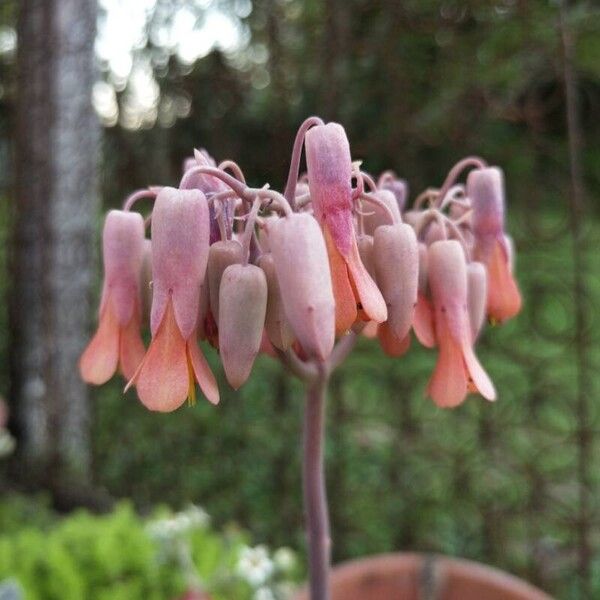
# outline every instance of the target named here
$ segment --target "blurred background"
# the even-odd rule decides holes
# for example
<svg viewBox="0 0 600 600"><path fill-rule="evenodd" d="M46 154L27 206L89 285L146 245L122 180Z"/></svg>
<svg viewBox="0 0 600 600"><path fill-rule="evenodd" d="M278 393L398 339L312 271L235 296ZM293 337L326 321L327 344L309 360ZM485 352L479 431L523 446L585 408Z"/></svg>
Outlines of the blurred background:
<svg viewBox="0 0 600 600"><path fill-rule="evenodd" d="M510 230L517 246L517 273L526 303L523 313L505 326L486 329L478 353L497 385L500 400L492 405L474 397L452 413L438 409L423 396L435 356L416 344L403 359L387 359L376 344L363 341L332 381L328 416L327 471L336 561L386 551L432 551L475 559L513 572L559 598L600 598L600 252L600 10L596 3L539 0L449 1L287 0L31 0L2 0L0 7L0 391L11 412L0 442L0 582L27 590L29 598L173 598L190 584L190 558L214 598L284 598L285 584L304 578L300 462L301 389L270 358L260 358L249 383L236 394L227 387L212 350L209 359L221 379L222 403L217 409L203 402L167 416L148 413L118 380L90 391L79 381L75 363L94 325L101 273L99 246L102 213L140 186L178 183L183 159L196 147L205 147L217 160L236 159L252 184L283 188L296 127L311 113L345 124L354 156L372 173L390 168L409 181L412 199L427 186L440 186L451 165L466 154L477 154L505 169Z"/></svg>

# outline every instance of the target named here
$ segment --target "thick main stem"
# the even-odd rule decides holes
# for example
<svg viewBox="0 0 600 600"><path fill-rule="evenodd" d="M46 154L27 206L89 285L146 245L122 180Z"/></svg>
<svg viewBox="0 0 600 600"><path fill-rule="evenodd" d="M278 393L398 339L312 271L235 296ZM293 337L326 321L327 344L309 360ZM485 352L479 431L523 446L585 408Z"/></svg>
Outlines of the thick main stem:
<svg viewBox="0 0 600 600"><path fill-rule="evenodd" d="M304 431L303 483L309 557L310 600L330 600L328 585L330 563L331 543L325 481L324 456L325 402L328 377L328 370L320 367L317 379L307 384Z"/></svg>

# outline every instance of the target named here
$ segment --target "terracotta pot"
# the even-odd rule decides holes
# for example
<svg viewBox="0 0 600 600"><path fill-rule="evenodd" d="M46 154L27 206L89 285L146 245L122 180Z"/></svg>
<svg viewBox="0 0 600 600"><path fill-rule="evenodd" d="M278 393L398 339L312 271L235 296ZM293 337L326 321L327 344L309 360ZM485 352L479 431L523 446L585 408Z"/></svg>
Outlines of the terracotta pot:
<svg viewBox="0 0 600 600"><path fill-rule="evenodd" d="M538 589L513 576L493 568L467 560L450 558L444 556L404 553L375 556L341 564L333 569L331 579L331 600L550 600L550 597ZM309 600L308 591L302 590L293 600Z"/></svg>

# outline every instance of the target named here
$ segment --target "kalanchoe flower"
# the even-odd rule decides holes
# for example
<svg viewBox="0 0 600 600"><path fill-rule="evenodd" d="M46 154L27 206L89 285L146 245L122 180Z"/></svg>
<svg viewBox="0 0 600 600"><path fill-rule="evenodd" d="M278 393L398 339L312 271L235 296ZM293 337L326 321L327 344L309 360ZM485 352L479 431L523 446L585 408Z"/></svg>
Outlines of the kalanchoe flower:
<svg viewBox="0 0 600 600"><path fill-rule="evenodd" d="M268 236L277 276L280 286L286 316L305 355L320 360L326 359L332 351L335 339L335 304L326 247L318 223L310 214L302 213L286 216L276 221L268 223Z"/></svg>
<svg viewBox="0 0 600 600"><path fill-rule="evenodd" d="M381 190L388 190L393 193L399 210L403 212L405 208L408 197L409 191L407 182L405 180L397 178L393 172L388 171L382 174L379 179L378 186Z"/></svg>
<svg viewBox="0 0 600 600"><path fill-rule="evenodd" d="M219 323L219 308L220 286L222 277L224 272L230 265L237 264L241 264L243 259L243 252L242 245L236 240L224 240L213 243L210 247L207 270L209 296L211 312L216 322Z"/></svg>
<svg viewBox="0 0 600 600"><path fill-rule="evenodd" d="M309 186L314 214L322 227L330 263L336 306L336 333L342 333L348 330L359 316L364 320L372 320L379 323L385 321L387 314L385 303L376 285L361 261L355 237L352 210L352 191L351 186L352 164L349 145L343 126L335 123L314 126L306 133L305 142Z"/></svg>
<svg viewBox="0 0 600 600"><path fill-rule="evenodd" d="M260 349L265 323L265 316L267 305L267 281L262 268L249 264L232 264L225 269L220 284L219 316L218 320L220 353L227 380L234 389L238 389L248 379L255 359Z"/></svg>
<svg viewBox="0 0 600 600"><path fill-rule="evenodd" d="M387 213L382 206L374 205L368 207L368 212L363 218L365 233L373 236L375 231L380 225L388 225L390 221ZM388 190L378 190L372 194L385 205L394 216L396 222L401 222L401 216L397 201L393 193Z"/></svg>
<svg viewBox="0 0 600 600"><path fill-rule="evenodd" d="M381 225L375 230L373 255L377 280L388 308L388 318L387 322L391 331L399 341L403 340L409 333L413 320L415 308L417 301L418 283L419 253L417 239L414 231L409 225L399 223L392 225Z"/></svg>
<svg viewBox="0 0 600 600"><path fill-rule="evenodd" d="M488 273L488 288L487 311L489 318L493 321L502 322L517 315L521 307L521 296L510 267L510 250L507 244L504 231L504 185L502 171L496 167L472 170L467 178L466 191L473 208L472 221L475 238L475 258L486 266Z"/></svg>
<svg viewBox="0 0 600 600"><path fill-rule="evenodd" d="M417 302L413 319L413 329L417 338L422 345L429 348L432 348L436 345L433 318L433 308L431 304L428 279L428 250L427 245L421 242L418 244L419 260L418 289Z"/></svg>
<svg viewBox="0 0 600 600"><path fill-rule="evenodd" d="M152 218L153 298L151 316L152 341L144 359L129 385L135 384L140 399L149 409L165 412L175 410L188 398L194 401L196 380L208 399L215 404L220 400L215 379L197 344L196 336L201 286L205 276L208 256L209 225L208 206L204 194L198 190L180 190L172 188L163 188L156 198Z"/></svg>
<svg viewBox="0 0 600 600"><path fill-rule="evenodd" d="M471 328L467 305L467 272L464 252L459 242L452 240L434 242L429 248L428 256L429 282L434 306L435 332L439 352L437 364L428 386L427 391L437 405L443 407L453 407L462 403L469 391L478 392L489 400L494 400L496 396L494 386L474 354Z"/></svg>
<svg viewBox="0 0 600 600"><path fill-rule="evenodd" d="M123 211L113 210L107 214L103 232L104 280L99 312L99 323L97 331L82 355L79 365L81 375L85 382L99 385L111 379L118 367L127 380L134 374L144 355L145 349L140 333L143 306L140 288L144 243L144 221L140 214Z"/></svg>
<svg viewBox="0 0 600 600"><path fill-rule="evenodd" d="M274 260L272 254L269 252L261 255L258 261L258 266L264 271L268 287L268 296L265 323L265 327L268 339L272 345L285 352L292 344L294 337L291 327L285 313L282 294L276 272Z"/></svg>
<svg viewBox="0 0 600 600"><path fill-rule="evenodd" d="M478 262L472 262L467 265L468 289L468 310L473 339L473 343L478 338L485 321L487 297L487 273L483 264Z"/></svg>

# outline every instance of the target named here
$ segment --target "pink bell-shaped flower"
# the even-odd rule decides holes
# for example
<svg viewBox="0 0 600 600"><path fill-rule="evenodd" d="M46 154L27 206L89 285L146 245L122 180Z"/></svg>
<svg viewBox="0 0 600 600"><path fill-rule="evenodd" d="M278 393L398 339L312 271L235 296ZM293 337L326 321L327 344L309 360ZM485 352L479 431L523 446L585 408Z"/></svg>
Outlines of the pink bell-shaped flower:
<svg viewBox="0 0 600 600"><path fill-rule="evenodd" d="M307 131L305 139L308 180L314 213L323 230L331 271L336 313L336 333L342 333L348 330L358 318L379 323L387 319L387 311L382 295L361 261L355 237L352 209L352 196L351 181L352 165L349 144L343 127L336 123L314 126Z"/></svg>
<svg viewBox="0 0 600 600"><path fill-rule="evenodd" d="M277 277L279 282L285 313L297 340L306 356L324 360L331 354L335 339L335 303L329 264L327 258L327 250L317 221L309 213L296 213L284 217L268 224L269 230L268 235Z"/></svg>
<svg viewBox="0 0 600 600"><path fill-rule="evenodd" d="M97 331L80 358L79 366L82 379L88 383L99 385L109 380L119 367L124 377L128 379L133 376L144 355L145 349L140 333L143 306L140 285L144 247L144 221L140 214L112 209L106 217L103 233L104 280L99 312L99 322Z"/></svg>
<svg viewBox="0 0 600 600"><path fill-rule="evenodd" d="M152 340L143 361L128 385L135 385L141 401L148 409L165 412L175 410L188 398L193 402L195 398L195 381L209 400L216 404L219 400L219 393L215 379L197 343L196 335L199 310L201 286L205 276L208 256L209 228L208 206L204 194L198 190L182 190L165 187L159 193L156 199L152 216L152 250L153 296L151 315Z"/></svg>
<svg viewBox="0 0 600 600"><path fill-rule="evenodd" d="M428 256L429 281L434 308L435 332L439 353L435 369L428 385L427 392L439 407L453 407L462 403L468 392L478 392L489 400L494 400L496 396L494 386L473 351L473 339L467 305L467 268L463 249L457 240L437 241L429 247Z"/></svg>
<svg viewBox="0 0 600 600"><path fill-rule="evenodd" d="M487 310L488 316L492 321L501 322L513 317L520 311L522 302L519 290L511 270L509 249L504 232L504 181L501 169L494 167L472 170L467 178L466 193L473 207L472 222L475 239L475 258L486 266L488 274L488 287Z"/></svg>
<svg viewBox="0 0 600 600"><path fill-rule="evenodd" d="M227 379L231 386L236 390L248 379L255 359L260 349L264 330L267 304L267 280L261 267L249 264L232 264L225 269L220 284L219 316L218 318L220 354Z"/></svg>

